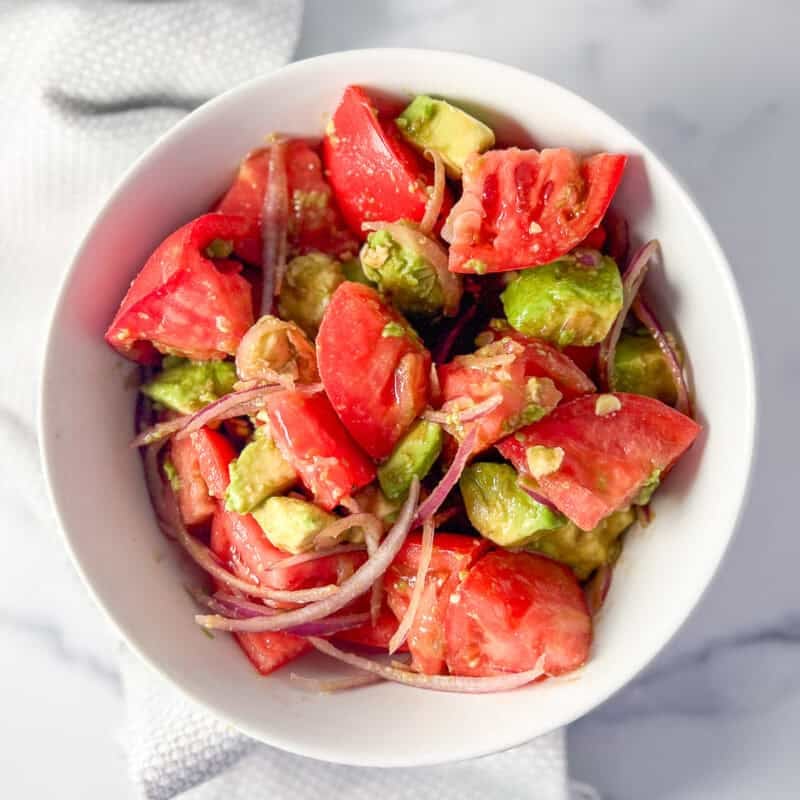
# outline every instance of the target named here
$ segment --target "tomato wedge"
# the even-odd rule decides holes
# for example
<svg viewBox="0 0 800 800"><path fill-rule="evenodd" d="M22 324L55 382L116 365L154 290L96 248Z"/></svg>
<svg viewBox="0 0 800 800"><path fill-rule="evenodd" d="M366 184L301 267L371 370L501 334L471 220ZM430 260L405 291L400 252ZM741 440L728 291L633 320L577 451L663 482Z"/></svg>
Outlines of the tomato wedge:
<svg viewBox="0 0 800 800"><path fill-rule="evenodd" d="M597 391L596 387L587 375L572 359L567 353L561 351L544 341L521 334L510 326L493 322L491 327L482 335L491 341L498 341L507 336L525 348L522 356L525 365L524 374L525 378L536 377L550 377L566 400ZM592 348L572 348L572 350L588 350Z"/></svg>
<svg viewBox="0 0 800 800"><path fill-rule="evenodd" d="M403 218L418 223L423 217L429 189L433 182L432 166L419 156L403 139L394 122L392 110L378 107L361 87L349 85L332 117L323 140L323 156L327 172L346 222L359 238L366 238L361 224L368 221L383 221L394 222ZM448 189L443 205L441 219L445 217L452 203Z"/></svg>
<svg viewBox="0 0 800 800"><path fill-rule="evenodd" d="M357 253L359 244L347 227L336 204L331 187L323 176L321 160L317 150L304 140L293 140L288 143L286 156L287 186L291 203L288 230L289 256L318 251L340 258L349 258ZM269 148L261 148L249 154L241 164L233 183L214 209L226 213L243 215L259 226L269 173ZM249 263L260 264L262 258L260 233L254 238L242 241L236 253Z"/></svg>
<svg viewBox="0 0 800 800"><path fill-rule="evenodd" d="M310 561L285 569L267 569L280 560L287 558L287 554L271 544L258 523L251 515L242 515L226 510L220 505L214 514L211 531L211 548L229 570L243 579L277 589L294 590L339 583L351 575L366 558L362 552L347 553Z"/></svg>
<svg viewBox="0 0 800 800"><path fill-rule="evenodd" d="M231 461L235 459L237 455L236 451L224 435L207 427L203 427L189 436L197 457L199 470L211 496L218 499L223 499L230 480L228 468Z"/></svg>
<svg viewBox="0 0 800 800"><path fill-rule="evenodd" d="M526 450L535 446L561 449L564 455L559 468L549 474L539 476L537 490L583 530L590 530L612 512L629 504L647 480L666 471L692 443L702 428L694 421L657 400L639 395L615 393L619 408L608 413L597 413L597 395L583 396L560 406L548 416L500 442L498 449L520 472L531 475Z"/></svg>
<svg viewBox="0 0 800 800"><path fill-rule="evenodd" d="M251 633L234 633L235 638L242 649L259 673L266 675L305 652L310 646L303 638L281 631L275 632ZM236 523L221 517L226 513L221 507L216 513L212 527L210 546L215 555L231 568L230 560L234 551L231 535Z"/></svg>
<svg viewBox="0 0 800 800"><path fill-rule="evenodd" d="M173 439L170 444L169 457L175 470L176 477L174 483L177 487L176 494L180 516L186 526L202 525L210 520L216 509L216 504L209 494L209 490L202 476L197 453L190 439Z"/></svg>
<svg viewBox="0 0 800 800"><path fill-rule="evenodd" d="M543 556L495 550L482 557L470 570L447 607L445 622L448 668L455 675L486 676L532 669L544 654L544 669L552 676L564 674L581 666L587 659L592 639L592 624L581 587L569 568Z"/></svg>
<svg viewBox="0 0 800 800"><path fill-rule="evenodd" d="M441 674L445 664L445 648L444 621L446 609L452 595L461 579L463 574L490 546L488 541L481 538L445 533L436 533L434 541L434 547L420 605L407 638L408 647L412 654L414 668L425 674ZM398 621L406 614L416 579L421 549L421 534L410 534L384 578L388 604Z"/></svg>
<svg viewBox="0 0 800 800"><path fill-rule="evenodd" d="M427 405L431 356L406 321L371 288L361 284L346 282L338 287L331 299L321 323L316 342L319 371L327 394L344 425L359 445L374 459L386 458L405 432Z"/></svg>
<svg viewBox="0 0 800 800"><path fill-rule="evenodd" d="M205 250L217 239L233 247L254 234L253 222L244 217L211 213L200 217L172 233L153 253L132 283L105 335L106 341L126 357L142 363L155 363L158 351L200 360L218 359L234 354L239 341L253 322L253 315L250 284L239 274L241 263L223 258L209 258Z"/></svg>
<svg viewBox="0 0 800 800"><path fill-rule="evenodd" d="M579 244L600 224L621 179L627 157L622 155L598 154L581 161L576 154L567 149L524 150L510 148L469 156L463 174L464 194L453 208L443 233L450 243L449 267L453 272L477 273L506 271L545 264L567 253Z"/></svg>
<svg viewBox="0 0 800 800"><path fill-rule="evenodd" d="M337 640L352 643L368 649L386 653L391 638L397 629L399 622L386 603L384 602L377 620L374 625L370 622L364 623L363 625L336 633L333 638ZM341 613L352 613L365 612L369 610L369 597L366 595L341 611ZM409 648L405 645L398 649L398 652L407 652Z"/></svg>
<svg viewBox="0 0 800 800"><path fill-rule="evenodd" d="M447 413L463 410L496 396L502 398L498 406L480 416L475 422L444 425L449 434L461 440L470 426L477 426L477 436L473 453L480 452L512 432L545 414L561 400L561 394L553 383L532 381L531 377L542 377L543 369L529 369L528 349L509 337L505 337L487 345L474 354L458 356L450 363L438 367L440 390L441 410Z"/></svg>
<svg viewBox="0 0 800 800"><path fill-rule="evenodd" d="M376 476L375 467L349 436L324 393L310 395L297 391L285 391L270 395L266 401L273 436L276 444L284 456L299 474L304 484L314 495L315 501L329 511L358 489L373 481Z"/></svg>

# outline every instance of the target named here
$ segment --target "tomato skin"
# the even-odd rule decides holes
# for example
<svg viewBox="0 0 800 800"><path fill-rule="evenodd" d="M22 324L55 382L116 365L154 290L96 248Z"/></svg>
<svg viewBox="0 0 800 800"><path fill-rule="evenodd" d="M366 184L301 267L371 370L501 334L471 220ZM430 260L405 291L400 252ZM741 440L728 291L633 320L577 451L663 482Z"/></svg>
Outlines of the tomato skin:
<svg viewBox="0 0 800 800"><path fill-rule="evenodd" d="M550 377L566 400L597 391L596 387L583 369L576 364L570 356L569 351L582 350L592 350L596 353L598 348L569 348L562 352L548 343L536 338L528 337L508 326L489 328L486 333L495 341L508 337L525 348L522 358L524 362L524 377Z"/></svg>
<svg viewBox="0 0 800 800"><path fill-rule="evenodd" d="M347 553L306 562L286 569L266 569L289 555L272 545L255 519L250 515L242 515L227 511L220 504L214 515L211 530L211 548L229 570L243 579L277 589L294 590L339 583L354 572L367 558L362 552Z"/></svg>
<svg viewBox="0 0 800 800"><path fill-rule="evenodd" d="M307 141L296 139L288 143L286 156L287 186L291 202L288 229L289 255L293 256L316 250L332 256L344 258L356 254L359 244L347 227L336 204L331 187L324 178L319 154ZM262 259L262 246L259 228L269 173L269 148L261 148L250 153L242 162L232 185L216 206L214 210L245 216L257 225L256 236L243 241L235 252L248 263L260 264Z"/></svg>
<svg viewBox="0 0 800 800"><path fill-rule="evenodd" d="M223 499L230 480L228 468L231 461L235 459L237 455L236 451L224 435L207 427L203 428L190 434L191 443L197 455L199 470L211 496L218 499Z"/></svg>
<svg viewBox="0 0 800 800"><path fill-rule="evenodd" d="M425 586L418 610L407 638L407 645L412 654L414 668L425 674L441 674L445 665L445 649L444 621L447 604L466 570L489 548L490 544L486 539L446 533L436 533L434 540L434 547L429 568L425 578ZM415 583L421 550L421 534L411 533L384 577L387 602L399 622L407 610Z"/></svg>
<svg viewBox="0 0 800 800"><path fill-rule="evenodd" d="M478 561L457 589L447 608L445 623L448 667L453 675L488 676L532 669L544 653L544 669L552 676L564 674L580 667L587 659L592 639L592 623L580 585L569 568L540 555L494 550Z"/></svg>
<svg viewBox="0 0 800 800"><path fill-rule="evenodd" d="M346 282L338 287L331 299L322 320L316 342L319 371L327 394L340 419L357 443L374 459L383 459L391 453L395 445L426 406L428 401L431 356L414 334L382 336L385 327L391 323L407 327L405 320L385 302L375 290L361 284Z"/></svg>
<svg viewBox="0 0 800 800"><path fill-rule="evenodd" d="M163 241L150 257L132 283L105 335L106 341L126 358L143 363L156 363L158 351L200 360L218 359L234 354L239 341L253 322L250 284L238 273L242 267L238 262L221 259L211 260L205 254L205 248L217 238L237 243L253 235L253 223L243 217L219 214L206 214L181 227Z"/></svg>
<svg viewBox="0 0 800 800"><path fill-rule="evenodd" d="M170 443L170 459L176 471L179 484L176 494L180 516L186 526L192 526L205 524L210 520L216 509L216 504L209 494L209 490L202 476L197 454L190 438L174 439Z"/></svg>
<svg viewBox="0 0 800 800"><path fill-rule="evenodd" d="M581 161L573 152L564 148L538 151L509 148L471 156L466 163L463 177L464 193L453 209L447 224L451 246L449 252L449 269L455 272L498 272L542 265L563 256L577 246L600 224L621 179L627 156L601 153ZM482 262L483 266L476 269L476 262Z"/></svg>
<svg viewBox="0 0 800 800"><path fill-rule="evenodd" d="M305 652L311 647L303 638L281 631L275 632L251 633L234 633L235 639L259 673L266 675ZM216 513L212 527L210 546L215 555L224 563L228 564L232 552L230 535L233 527L230 520L226 520L221 516L226 513L220 506Z"/></svg>
<svg viewBox="0 0 800 800"><path fill-rule="evenodd" d="M355 491L373 481L376 476L375 467L351 438L324 393L309 395L296 391L285 391L271 394L267 400L267 409L275 442L283 455L299 474L304 484L314 494L315 502L330 511L344 498L351 496Z"/></svg>
<svg viewBox="0 0 800 800"><path fill-rule="evenodd" d="M520 472L530 475L525 450L534 445L563 448L564 456L558 471L537 478L538 491L583 530L590 530L612 512L630 503L639 488L655 470L666 471L694 441L701 429L694 421L657 400L639 395L616 393L622 408L603 416L595 414L596 395L587 395L561 405L548 416L508 437L497 445L498 449Z"/></svg>
<svg viewBox="0 0 800 800"><path fill-rule="evenodd" d="M367 237L361 226L366 221L396 221L403 219L418 222L422 219L428 197L427 189L433 182L432 166L419 156L403 139L387 109L379 108L360 86L347 86L323 140L323 157L329 177L344 217L354 234L361 239ZM446 215L453 201L447 189L441 219Z"/></svg>

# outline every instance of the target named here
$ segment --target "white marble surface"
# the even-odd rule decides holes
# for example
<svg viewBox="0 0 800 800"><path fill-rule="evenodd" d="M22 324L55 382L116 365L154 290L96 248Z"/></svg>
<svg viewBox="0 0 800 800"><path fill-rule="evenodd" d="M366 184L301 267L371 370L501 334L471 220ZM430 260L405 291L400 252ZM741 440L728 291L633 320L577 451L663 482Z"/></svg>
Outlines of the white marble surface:
<svg viewBox="0 0 800 800"><path fill-rule="evenodd" d="M797 345L795 295L800 286L794 248L797 170L794 157L800 132L799 53L800 7L792 0L762 0L758 3L686 0L542 0L512 3L435 0L339 2L308 0L298 57L362 46L417 46L461 50L502 60L557 80L605 108L656 148L692 189L731 259L749 315L758 358L761 410L760 446L749 504L724 567L691 620L651 667L631 685L569 730L571 769L576 778L595 784L606 800L661 800L793 798L800 795L795 741L800 719L800 610L795 577L800 548L792 507L800 435L794 414L800 382L800 349ZM0 761L5 781L2 795L11 798L130 798L121 739L123 704L116 668L115 637L85 595L60 546L57 533L26 536L25 516L38 511L19 510L14 527L0 536L0 556L6 567L0 589L0 671L4 706L0 721ZM25 481L35 480L35 464L5 460L0 490L3 504L13 504ZM33 435L20 428L1 443L6 456ZM18 390L32 399L32 385Z"/></svg>

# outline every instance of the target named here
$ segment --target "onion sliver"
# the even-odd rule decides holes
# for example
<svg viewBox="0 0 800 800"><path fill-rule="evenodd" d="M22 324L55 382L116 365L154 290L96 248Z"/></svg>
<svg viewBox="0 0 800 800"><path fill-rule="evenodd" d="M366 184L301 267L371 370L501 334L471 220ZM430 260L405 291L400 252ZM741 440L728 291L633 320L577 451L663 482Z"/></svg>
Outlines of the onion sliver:
<svg viewBox="0 0 800 800"><path fill-rule="evenodd" d="M421 524L427 519L434 516L460 478L476 443L478 425L471 426L464 439L459 446L452 463L440 482L424 502L420 504L414 521L415 525Z"/></svg>
<svg viewBox="0 0 800 800"><path fill-rule="evenodd" d="M337 616L333 616L323 619L307 623L288 629L288 632L302 636L325 636L360 626L369 620L369 614L365 612Z"/></svg>
<svg viewBox="0 0 800 800"><path fill-rule="evenodd" d="M368 550L369 542L368 531L379 541L383 532L383 525L377 517L368 513L360 512L343 517L328 525L315 536L315 545L319 547L331 547L337 543L340 536L355 527L359 527L364 530Z"/></svg>
<svg viewBox="0 0 800 800"><path fill-rule="evenodd" d="M262 243L262 286L261 315L271 314L274 302L274 297L279 295L287 261L289 204L286 162L287 143L286 139L276 139L269 147L269 168L261 219Z"/></svg>
<svg viewBox="0 0 800 800"><path fill-rule="evenodd" d="M434 166L434 182L431 193L425 207L424 214L419 224L420 231L427 236L432 232L439 217L443 203L445 188L445 168L441 157L436 150L426 150L425 154L433 160Z"/></svg>
<svg viewBox="0 0 800 800"><path fill-rule="evenodd" d="M236 618L248 618L278 612L259 604L242 601L228 594L224 599L218 595L210 596L198 588L187 588L190 595L198 604L206 607L218 614Z"/></svg>
<svg viewBox="0 0 800 800"><path fill-rule="evenodd" d="M502 395L496 394L474 405L458 411L436 411L429 409L422 413L422 418L428 421L444 425L462 424L473 421L489 413L497 408L503 401Z"/></svg>
<svg viewBox="0 0 800 800"><path fill-rule="evenodd" d="M540 504L559 514L561 513L557 507L547 498L540 494L536 487L532 485L532 479L527 476L520 476L517 481L518 486L535 501Z"/></svg>
<svg viewBox="0 0 800 800"><path fill-rule="evenodd" d="M402 546L408 534L417 506L420 488L419 481L415 478L412 482L407 499L401 509L397 520L373 556L369 559L348 579L341 584L335 594L317 602L278 615L246 620L226 620L222 617L198 615L195 619L198 624L210 629L258 632L291 628L328 617L368 591L376 581L380 579L389 567Z"/></svg>
<svg viewBox="0 0 800 800"><path fill-rule="evenodd" d="M527 671L486 677L477 677L426 675L385 665L352 653L345 652L323 639L308 636L308 641L320 652L333 658L386 680L424 689L439 691L477 694L504 691L518 688L546 674L543 667L546 656L540 657L535 667Z"/></svg>
<svg viewBox="0 0 800 800"><path fill-rule="evenodd" d="M432 555L435 527L432 517L427 517L423 525L423 531L421 543L421 548L415 582L407 609L400 621L397 629L389 641L388 651L391 656L405 641L416 616L421 600L425 585L425 581Z"/></svg>
<svg viewBox="0 0 800 800"><path fill-rule="evenodd" d="M622 277L623 291L623 304L607 336L601 344L598 356L598 367L601 383L609 390L613 391L615 386L615 350L626 318L637 295L646 275L649 262L658 248L658 240L652 240L636 251Z"/></svg>
<svg viewBox="0 0 800 800"><path fill-rule="evenodd" d="M364 551L366 546L357 544L347 544L339 546L297 554L288 557L272 563L265 568L268 571L287 569L316 560L348 553Z"/></svg>
<svg viewBox="0 0 800 800"><path fill-rule="evenodd" d="M692 406L690 396L679 359L660 323L646 302L642 297L637 297L632 306L633 313L648 330L655 340L667 363L675 384L677 395L676 410L688 416L692 416Z"/></svg>
<svg viewBox="0 0 800 800"><path fill-rule="evenodd" d="M364 673L339 678L323 679L318 679L300 675L296 673L290 673L290 680L308 690L319 693L328 693L370 685L382 682L380 677Z"/></svg>

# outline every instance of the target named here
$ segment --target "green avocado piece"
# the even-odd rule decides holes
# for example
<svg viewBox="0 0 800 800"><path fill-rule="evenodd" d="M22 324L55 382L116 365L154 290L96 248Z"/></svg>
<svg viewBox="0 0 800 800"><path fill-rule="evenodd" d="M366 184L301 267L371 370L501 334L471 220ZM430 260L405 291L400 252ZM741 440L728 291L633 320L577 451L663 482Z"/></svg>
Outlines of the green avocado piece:
<svg viewBox="0 0 800 800"><path fill-rule="evenodd" d="M325 310L335 290L345 279L341 263L327 255L317 252L313 252L293 258L287 266L278 303L278 311L281 318L295 322L311 339L315 337Z"/></svg>
<svg viewBox="0 0 800 800"><path fill-rule="evenodd" d="M301 553L312 549L315 537L326 527L337 519L335 515L328 513L312 503L301 499L279 496L274 496L267 499L251 513L262 528L266 536L275 547L293 554Z"/></svg>
<svg viewBox="0 0 800 800"><path fill-rule="evenodd" d="M225 506L227 510L242 514L250 512L267 498L287 490L297 481L297 475L294 469L283 457L264 426L257 428L253 438L243 449L239 455L229 466L230 482L225 495Z"/></svg>
<svg viewBox="0 0 800 800"><path fill-rule="evenodd" d="M647 505L650 501L653 495L660 484L661 470L655 468L650 475L640 487L636 495L632 501L633 505Z"/></svg>
<svg viewBox="0 0 800 800"><path fill-rule="evenodd" d="M674 379L664 356L654 338L648 332L638 333L623 333L617 344L615 354L615 388L619 391L645 395L654 398L673 406L677 400L677 393ZM675 343L671 335L667 333L674 350Z"/></svg>
<svg viewBox="0 0 800 800"><path fill-rule="evenodd" d="M507 319L513 328L526 335L547 340L561 347L570 345L589 346L601 342L607 335L622 306L623 300L622 282L616 263L608 256L599 256L597 267L588 267L578 262L574 256L567 256L542 266L525 270L505 288L501 296Z"/></svg>
<svg viewBox="0 0 800 800"><path fill-rule="evenodd" d="M359 257L354 257L342 262L341 266L346 281L360 283L372 287L375 285L367 277L364 271Z"/></svg>
<svg viewBox="0 0 800 800"><path fill-rule="evenodd" d="M525 545L542 533L564 525L566 521L565 517L535 500L517 485L517 471L508 464L480 462L467 467L462 474L459 485L467 514L471 523L483 536L504 547L517 547Z"/></svg>
<svg viewBox="0 0 800 800"><path fill-rule="evenodd" d="M194 412L232 391L237 378L234 364L229 361L194 361L174 356L168 356L164 358L161 372L150 381L140 387L141 392L154 401L170 409L185 414Z"/></svg>
<svg viewBox="0 0 800 800"><path fill-rule="evenodd" d="M377 285L380 291L388 297L396 308L405 313L431 317L443 311L452 314L458 307L461 297L461 280L447 269L447 256L444 250L406 223L400 222L369 234L360 254L361 263L366 277ZM431 258L437 258L437 263L432 263Z"/></svg>
<svg viewBox="0 0 800 800"><path fill-rule="evenodd" d="M438 151L445 165L448 175L453 178L461 178L466 158L473 153L482 153L495 145L495 135L489 127L461 109L443 100L419 94L395 121L406 140L422 152L427 149Z"/></svg>
<svg viewBox="0 0 800 800"><path fill-rule="evenodd" d="M634 522L635 514L630 508L611 514L590 531L583 531L572 522L567 522L563 525L552 530L541 532L526 543L526 548L540 553L570 566L580 581L586 579L598 566L613 563L622 549L621 534Z"/></svg>
<svg viewBox="0 0 800 800"><path fill-rule="evenodd" d="M391 501L405 498L412 481L415 476L421 480L425 477L439 456L442 446L443 436L441 428L438 424L419 419L399 442L387 461L377 469L378 481L385 496Z"/></svg>

